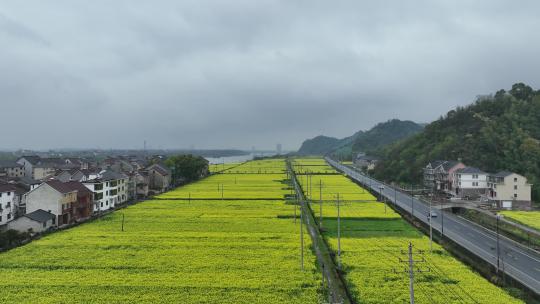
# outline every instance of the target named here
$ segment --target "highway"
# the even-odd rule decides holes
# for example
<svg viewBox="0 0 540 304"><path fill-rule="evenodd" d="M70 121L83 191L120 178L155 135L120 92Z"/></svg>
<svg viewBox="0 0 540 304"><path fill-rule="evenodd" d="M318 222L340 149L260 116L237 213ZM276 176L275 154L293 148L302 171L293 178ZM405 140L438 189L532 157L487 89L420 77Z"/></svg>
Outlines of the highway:
<svg viewBox="0 0 540 304"><path fill-rule="evenodd" d="M460 245L495 267L497 266L497 236L495 232L480 226L472 222L448 212L433 209L438 215L432 219L433 234L438 233ZM540 254L499 234L499 269L537 294L540 295ZM382 193L389 203L395 204L412 215L420 221L428 224L429 205L407 194L398 191L393 187L366 176L360 172L339 163L329 158L325 158L327 162L336 169L371 189L376 193L380 193L383 186Z"/></svg>

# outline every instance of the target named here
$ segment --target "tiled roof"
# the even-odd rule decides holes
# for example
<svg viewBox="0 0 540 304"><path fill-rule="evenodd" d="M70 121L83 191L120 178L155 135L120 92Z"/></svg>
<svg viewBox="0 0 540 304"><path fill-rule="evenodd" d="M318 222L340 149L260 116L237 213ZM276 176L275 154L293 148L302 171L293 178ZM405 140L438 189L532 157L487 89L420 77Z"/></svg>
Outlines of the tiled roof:
<svg viewBox="0 0 540 304"><path fill-rule="evenodd" d="M55 215L44 210L40 209L37 210L32 212L25 215L24 216L37 222L43 223L49 220L51 220L55 218Z"/></svg>
<svg viewBox="0 0 540 304"><path fill-rule="evenodd" d="M127 177L127 176L121 173L118 173L112 170L106 170L99 175L101 175L101 179L105 181L112 180L126 179Z"/></svg>
<svg viewBox="0 0 540 304"><path fill-rule="evenodd" d="M21 168L24 166L13 161L10 161L0 160L0 168Z"/></svg>
<svg viewBox="0 0 540 304"><path fill-rule="evenodd" d="M501 171L495 174L493 174L493 176L498 177L505 177L510 175L514 173L513 172L507 171Z"/></svg>
<svg viewBox="0 0 540 304"><path fill-rule="evenodd" d="M66 186L74 191L78 191L79 194L91 194L92 192L86 187L81 183L76 181L72 181L64 183Z"/></svg>
<svg viewBox="0 0 540 304"><path fill-rule="evenodd" d="M445 161L442 165L443 169L446 171L450 170L450 169L459 164L459 162L455 161Z"/></svg>
<svg viewBox="0 0 540 304"><path fill-rule="evenodd" d="M456 169L456 173L469 174L486 174L485 172L477 168L473 167L464 167L466 168L461 168L457 170Z"/></svg>
<svg viewBox="0 0 540 304"><path fill-rule="evenodd" d="M76 191L66 183L61 182L61 181L54 180L50 180L45 183L47 184L59 192L65 194Z"/></svg>
<svg viewBox="0 0 540 304"><path fill-rule="evenodd" d="M9 184L0 184L0 193L5 192L14 192L16 189L13 185Z"/></svg>
<svg viewBox="0 0 540 304"><path fill-rule="evenodd" d="M165 167L159 164L155 164L151 166L148 168L156 171L162 175L164 175L165 176L170 174L169 170Z"/></svg>
<svg viewBox="0 0 540 304"><path fill-rule="evenodd" d="M24 158L25 159L33 165L37 164L42 159L38 156L32 155L34 156L22 156L20 159Z"/></svg>

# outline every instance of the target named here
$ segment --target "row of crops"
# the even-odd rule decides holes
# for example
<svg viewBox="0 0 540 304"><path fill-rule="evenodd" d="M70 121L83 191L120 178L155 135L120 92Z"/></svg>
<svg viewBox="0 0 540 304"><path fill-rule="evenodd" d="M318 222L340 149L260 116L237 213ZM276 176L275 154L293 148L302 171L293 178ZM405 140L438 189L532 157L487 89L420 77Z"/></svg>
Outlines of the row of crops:
<svg viewBox="0 0 540 304"><path fill-rule="evenodd" d="M540 230L540 211L502 211L499 213L509 220L528 226L535 229Z"/></svg>
<svg viewBox="0 0 540 304"><path fill-rule="evenodd" d="M517 303L521 302L497 287L454 258L445 250L434 243L432 253L429 249L429 239L407 223L395 212L381 203L375 201L375 197L342 175L336 175L334 170L330 175L315 174L310 177L305 175L296 175L306 195L312 199L311 207L317 219L320 215L320 207L319 200L322 196L322 219L323 235L335 253L338 247L337 227L338 193L341 223L341 256L339 260L346 275L346 282L357 303L409 303L409 282L406 263L407 259L406 250L410 241L413 245L414 259L419 261L416 265L418 271L415 275L415 298L417 303ZM295 171L315 164L325 160L295 159L292 163Z"/></svg>
<svg viewBox="0 0 540 304"><path fill-rule="evenodd" d="M309 249L311 244L308 234L304 233L305 271L300 270L300 225L293 220L294 207L285 203L284 195L290 192L283 182L285 165L283 160L247 162L235 168L243 173L219 174L162 195L157 199L140 203L107 215L101 219L49 235L22 247L0 254L0 303L319 303L321 276L316 267L315 257ZM253 172L253 168L265 168L282 174L246 173ZM218 185L223 185L223 197L218 190ZM185 199L190 192L193 199ZM261 197L272 199L255 200Z"/></svg>

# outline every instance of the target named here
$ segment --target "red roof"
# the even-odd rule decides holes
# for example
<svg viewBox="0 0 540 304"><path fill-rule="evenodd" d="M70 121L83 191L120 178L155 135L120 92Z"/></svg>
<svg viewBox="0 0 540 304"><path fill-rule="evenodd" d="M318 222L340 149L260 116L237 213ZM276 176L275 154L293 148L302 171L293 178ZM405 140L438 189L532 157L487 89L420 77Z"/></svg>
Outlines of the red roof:
<svg viewBox="0 0 540 304"><path fill-rule="evenodd" d="M73 190L74 191L78 191L78 193L79 195L84 194L92 194L92 192L85 186L81 183L76 181L71 181L65 183L67 187Z"/></svg>
<svg viewBox="0 0 540 304"><path fill-rule="evenodd" d="M0 184L0 192L14 192L16 189L17 188L13 185L9 184Z"/></svg>
<svg viewBox="0 0 540 304"><path fill-rule="evenodd" d="M61 181L55 180L50 180L46 182L46 183L54 189L63 194L71 193L72 192L77 191L77 189L75 189L71 186L70 186L66 183L62 183Z"/></svg>

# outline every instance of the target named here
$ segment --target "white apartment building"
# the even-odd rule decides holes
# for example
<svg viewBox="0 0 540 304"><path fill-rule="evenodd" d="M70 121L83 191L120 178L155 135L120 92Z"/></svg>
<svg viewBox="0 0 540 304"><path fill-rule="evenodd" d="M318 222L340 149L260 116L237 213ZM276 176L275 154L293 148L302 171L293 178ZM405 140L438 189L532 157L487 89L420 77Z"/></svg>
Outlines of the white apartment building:
<svg viewBox="0 0 540 304"><path fill-rule="evenodd" d="M83 182L86 187L94 193L94 212L105 211L115 207L120 204L125 203L128 199L127 190L128 192L128 176L111 170L104 170L97 175L97 178Z"/></svg>
<svg viewBox="0 0 540 304"><path fill-rule="evenodd" d="M14 219L14 214L15 208L14 204L15 194L15 189L12 185L6 184L0 184L0 227L6 224Z"/></svg>
<svg viewBox="0 0 540 304"><path fill-rule="evenodd" d="M455 170L453 174L453 192L459 197L470 197L472 198L477 197L486 193L488 186L488 178L489 174L477 168L471 167L466 167Z"/></svg>

